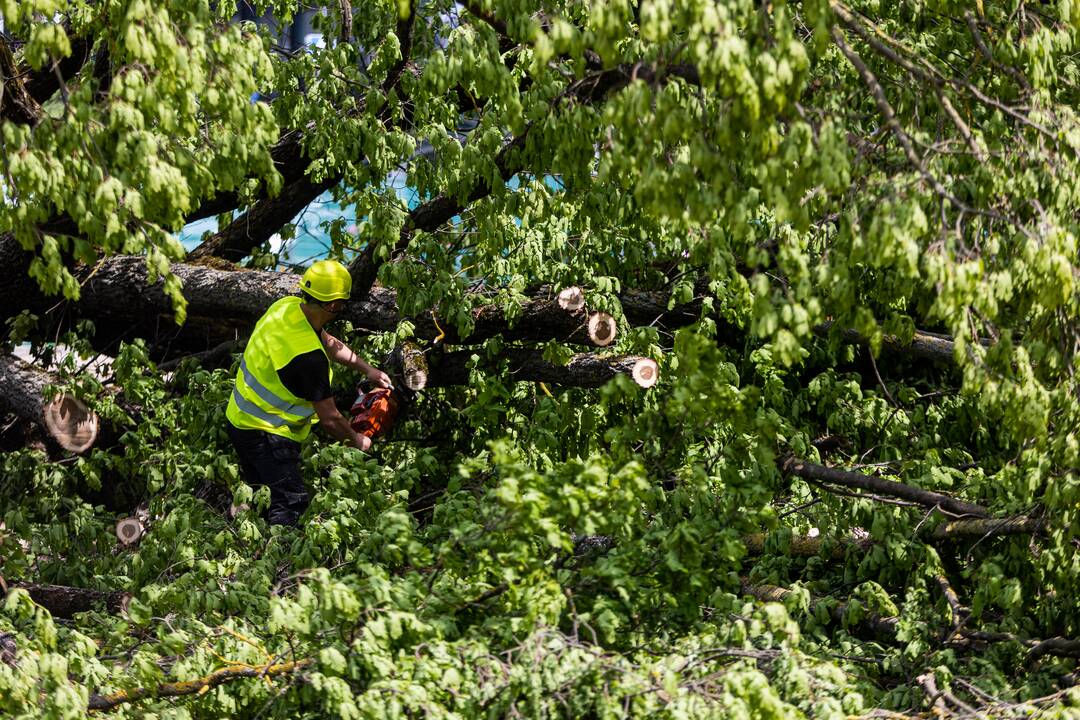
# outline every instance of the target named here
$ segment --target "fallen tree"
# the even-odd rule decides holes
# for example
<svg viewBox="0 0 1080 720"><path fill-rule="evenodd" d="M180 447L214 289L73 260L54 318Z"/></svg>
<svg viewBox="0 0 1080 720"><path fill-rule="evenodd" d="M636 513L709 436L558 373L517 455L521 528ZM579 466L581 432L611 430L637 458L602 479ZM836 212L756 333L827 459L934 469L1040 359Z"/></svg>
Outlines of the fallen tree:
<svg viewBox="0 0 1080 720"><path fill-rule="evenodd" d="M98 326L96 341L109 344L110 351L120 339L152 338L172 352L198 351L243 338L268 306L281 297L296 294L298 281L292 273L215 268L210 264L173 263L169 270L181 281L188 319L182 327L176 326L171 299L164 293L162 280L152 282L142 256L116 256L80 270L81 298L77 303L62 303L52 325L69 326L78 317L93 320ZM477 343L497 336L509 341L535 342L554 341L597 347L609 345L618 333L613 317L587 310L580 288L570 287L558 292L547 286L541 287L513 311L497 303L482 304L471 310L471 330L464 336L450 322L440 322L437 311L430 310L411 317L400 314L395 289L375 286L364 296L355 295L341 316L355 327L368 332L390 332L404 319L414 324L414 337L451 345ZM696 321L700 317L702 302L709 289L704 279L695 285L693 299L669 308L671 291L627 289L617 296L627 321L632 325L652 325L670 330ZM0 299L8 298L7 309L23 307L43 312L56 303L42 294L27 274L29 257L10 236L0 236ZM952 340L918 332L909 345L889 336L884 342L891 352L952 362ZM746 332L725 324L723 330L726 343ZM861 344L865 341L857 333L842 333L845 341ZM823 336L830 332L827 324L816 329ZM47 328L52 335L58 327Z"/></svg>
<svg viewBox="0 0 1080 720"><path fill-rule="evenodd" d="M165 293L162 281L151 282L143 257L125 256L110 259L84 271L81 300L65 308L65 321L70 323L72 317L86 317L105 326L111 323L131 337L175 336L176 347L211 346L246 335L267 307L279 298L297 294L299 278L293 273L219 269L203 265L173 264L170 271L181 281L188 319L183 328L176 328L171 300ZM433 310L410 319L399 314L396 290L375 286L367 295L350 301L341 317L355 327L370 332L393 331L402 320L412 319L417 338L452 344L476 343L497 336L516 341L545 341L554 339L573 344L600 346L610 344L617 332L613 318L605 314L586 311L583 307L564 309L557 297L541 296L527 300L508 320L508 309L496 304L481 305L472 311L473 330L464 337L450 324L439 322ZM48 301L41 297L39 306Z"/></svg>

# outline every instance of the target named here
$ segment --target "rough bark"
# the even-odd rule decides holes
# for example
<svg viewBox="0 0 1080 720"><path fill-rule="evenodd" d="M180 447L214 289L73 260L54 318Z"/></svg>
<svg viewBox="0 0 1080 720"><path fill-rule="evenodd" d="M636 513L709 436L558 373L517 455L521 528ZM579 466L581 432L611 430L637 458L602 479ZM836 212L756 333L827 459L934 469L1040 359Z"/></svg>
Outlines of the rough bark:
<svg viewBox="0 0 1080 720"><path fill-rule="evenodd" d="M70 618L79 613L102 607L107 613L114 614L120 613L129 594L122 591L103 591L67 586L31 583L16 583L11 585L11 589L23 589L27 591L34 602L48 610L53 616L61 618Z"/></svg>
<svg viewBox="0 0 1080 720"><path fill-rule="evenodd" d="M227 318L229 323L245 330L249 329L271 303L283 297L297 294L300 276L292 273L236 270L228 271L205 266L177 263L170 268L183 284L183 293L188 302L187 311L190 316L209 318ZM113 257L103 263L92 273L88 270L82 298L76 307L80 313L92 317L107 317L136 318L150 314L172 317L172 301L164 294L161 281L149 285L144 259L136 256ZM380 289L369 298L351 301L342 317L357 326L373 330L390 330L397 323L396 295L392 290Z"/></svg>
<svg viewBox="0 0 1080 720"><path fill-rule="evenodd" d="M45 427L61 447L75 453L83 452L91 447L97 438L101 420L77 398L63 394L48 400L44 391L47 385L59 384L58 378L45 371L28 364L13 356L0 356L0 404L20 417Z"/></svg>
<svg viewBox="0 0 1080 720"><path fill-rule="evenodd" d="M168 340L170 334L176 337L177 349L201 350L245 335L264 310L276 299L294 293L299 279L289 273L221 270L206 266L178 263L171 270L184 283L184 294L189 300L187 325L179 332L172 321L172 306L158 284L148 285L144 258L136 256L116 256L82 272L83 280L92 274L78 304L61 305L68 318L85 317L97 322L99 338L144 337ZM447 344L477 343L498 335L507 340L539 342L556 339L566 343L597 346L589 334L587 309L567 310L561 306L557 294L545 286L523 303L514 320L508 320L504 306L489 303L473 310L473 329L466 338L430 311L413 318L416 338L431 340L439 337ZM10 235L0 236L0 306L5 316L24 308L40 312L56 304L56 299L44 297L28 274L31 257ZM626 290L618 296L626 319L632 325L653 325L670 329L698 321L708 284L703 280L697 284L693 300L668 310L670 292ZM393 330L402 318L398 312L396 291L374 286L367 295L350 303L343 317L356 327L375 332ZM952 361L952 341L920 333L911 345L889 347L899 353ZM733 327L722 330L724 337L744 336L745 332ZM862 341L857 334L845 333L845 340Z"/></svg>
<svg viewBox="0 0 1080 720"><path fill-rule="evenodd" d="M897 482L855 472L822 466L792 457L788 457L781 460L779 464L783 473L797 476L803 479L826 487L832 485L903 500L958 516L989 518L990 512L984 507L954 498L950 496Z"/></svg>
<svg viewBox="0 0 1080 720"><path fill-rule="evenodd" d="M511 377L516 381L531 381L587 388L599 387L620 374L632 375L635 367L642 360L653 361L636 356L602 356L592 353L575 354L564 366L545 361L541 353L535 350L522 348L511 348L500 354L497 364L505 363ZM428 388L467 384L470 364L474 354L470 351L458 351L450 353L428 355L429 372L427 384ZM480 367L491 367L484 361L480 361Z"/></svg>

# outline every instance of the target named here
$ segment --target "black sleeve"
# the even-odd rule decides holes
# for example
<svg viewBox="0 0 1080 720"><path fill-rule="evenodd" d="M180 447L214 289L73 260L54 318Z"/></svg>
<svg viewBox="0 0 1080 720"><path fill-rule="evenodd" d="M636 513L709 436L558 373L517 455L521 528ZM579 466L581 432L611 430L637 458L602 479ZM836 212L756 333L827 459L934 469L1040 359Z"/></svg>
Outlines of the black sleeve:
<svg viewBox="0 0 1080 720"><path fill-rule="evenodd" d="M295 356L287 365L278 370L279 379L288 390L298 397L313 403L324 399L332 395L328 374L329 364L324 352L319 349Z"/></svg>

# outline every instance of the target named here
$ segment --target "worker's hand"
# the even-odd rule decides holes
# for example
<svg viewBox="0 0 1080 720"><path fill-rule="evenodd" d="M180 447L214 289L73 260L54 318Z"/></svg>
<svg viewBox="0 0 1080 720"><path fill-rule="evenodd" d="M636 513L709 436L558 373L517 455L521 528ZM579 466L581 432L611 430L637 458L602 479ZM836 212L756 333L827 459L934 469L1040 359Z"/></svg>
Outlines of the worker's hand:
<svg viewBox="0 0 1080 720"><path fill-rule="evenodd" d="M367 374L368 380L373 383L376 387L393 389L392 382L388 374L376 368L372 367Z"/></svg>

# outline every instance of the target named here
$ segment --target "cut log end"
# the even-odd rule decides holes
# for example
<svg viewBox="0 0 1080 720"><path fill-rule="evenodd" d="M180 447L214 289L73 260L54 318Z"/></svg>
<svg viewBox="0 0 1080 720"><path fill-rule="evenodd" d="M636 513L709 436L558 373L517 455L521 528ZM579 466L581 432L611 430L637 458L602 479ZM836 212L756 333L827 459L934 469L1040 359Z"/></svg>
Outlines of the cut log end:
<svg viewBox="0 0 1080 720"><path fill-rule="evenodd" d="M599 312L591 315L588 322L588 334L591 341L598 346L606 346L612 343L616 336L617 330L616 323L613 317L606 313Z"/></svg>
<svg viewBox="0 0 1080 720"><path fill-rule="evenodd" d="M641 358L634 364L631 375L636 384L643 388L649 388L655 385L658 380L658 365L654 360L647 358Z"/></svg>
<svg viewBox="0 0 1080 720"><path fill-rule="evenodd" d="M141 522L137 518L130 517L119 520L116 525L116 534L121 543L129 546L134 544L141 538L144 533L144 528Z"/></svg>
<svg viewBox="0 0 1080 720"><path fill-rule="evenodd" d="M574 312L584 307L585 301L585 293L580 287L574 286L563 289L558 295L558 304L562 309L570 312Z"/></svg>
<svg viewBox="0 0 1080 720"><path fill-rule="evenodd" d="M413 391L418 391L423 389L427 386L428 378L427 372L421 369L412 369L404 373L404 382L407 388Z"/></svg>
<svg viewBox="0 0 1080 720"><path fill-rule="evenodd" d="M92 447L97 438L100 423L97 415L80 400L72 396L63 394L46 404L43 408L44 421L49 432L64 449L76 453L82 453Z"/></svg>

